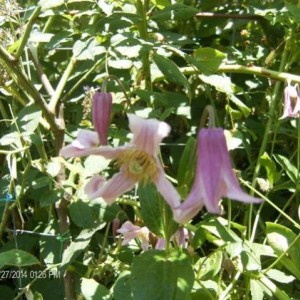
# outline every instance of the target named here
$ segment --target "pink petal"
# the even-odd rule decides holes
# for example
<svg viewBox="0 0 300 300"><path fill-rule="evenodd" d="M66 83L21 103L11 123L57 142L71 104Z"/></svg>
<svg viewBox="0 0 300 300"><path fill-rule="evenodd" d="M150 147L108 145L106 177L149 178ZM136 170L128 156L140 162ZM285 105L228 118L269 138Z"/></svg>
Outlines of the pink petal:
<svg viewBox="0 0 300 300"><path fill-rule="evenodd" d="M163 238L159 238L155 246L155 249L158 250L164 250L166 246L166 240Z"/></svg>
<svg viewBox="0 0 300 300"><path fill-rule="evenodd" d="M151 155L156 157L158 153L159 149L159 145L163 139L168 135L170 131L170 127L167 123L159 121L155 119L144 119L137 116L133 114L128 114L129 124L130 129L134 136L131 142L133 144L138 148L146 152Z"/></svg>
<svg viewBox="0 0 300 300"><path fill-rule="evenodd" d="M78 157L83 156L90 155L91 149L95 149L99 142L98 137L96 132L88 130L79 130L77 137L71 144L61 149L61 155L65 157Z"/></svg>
<svg viewBox="0 0 300 300"><path fill-rule="evenodd" d="M99 191L102 188L106 181L105 177L98 175L94 175L86 185L85 188L85 192L91 200L92 199L99 197L97 195Z"/></svg>
<svg viewBox="0 0 300 300"><path fill-rule="evenodd" d="M185 201L177 207L173 209L173 214L174 220L180 224L184 224L186 223L199 213L203 206L203 201L200 193L194 188Z"/></svg>
<svg viewBox="0 0 300 300"><path fill-rule="evenodd" d="M117 232L123 234L131 231L135 231L140 229L142 227L138 226L137 226L133 224L129 221L127 221L121 226L122 227L118 229Z"/></svg>
<svg viewBox="0 0 300 300"><path fill-rule="evenodd" d="M118 197L124 193L132 189L136 182L124 174L121 170L120 172L116 174L111 178L104 184L94 182L95 179L92 178L92 182L87 184L85 191L87 194L91 199L99 197L102 197L105 202L109 204L112 204L115 200Z"/></svg>
<svg viewBox="0 0 300 300"><path fill-rule="evenodd" d="M172 208L178 207L180 204L181 197L177 191L167 178L166 180L165 174L161 165L159 161L158 161L157 165L159 170L158 173L156 180L154 180L154 184L155 184L157 189L164 199L169 205Z"/></svg>

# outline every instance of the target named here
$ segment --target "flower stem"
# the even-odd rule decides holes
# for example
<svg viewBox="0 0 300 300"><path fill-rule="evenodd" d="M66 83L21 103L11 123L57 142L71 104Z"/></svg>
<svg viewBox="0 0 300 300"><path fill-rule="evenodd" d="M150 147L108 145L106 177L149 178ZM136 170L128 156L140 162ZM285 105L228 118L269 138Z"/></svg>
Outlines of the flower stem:
<svg viewBox="0 0 300 300"><path fill-rule="evenodd" d="M214 109L212 105L207 105L204 109L203 113L201 117L200 124L200 129L205 127L207 118L208 120L208 127L210 128L214 128L215 126L215 116Z"/></svg>
<svg viewBox="0 0 300 300"><path fill-rule="evenodd" d="M137 14L142 17L142 21L138 25L139 35L140 33L140 38L147 42L148 40L147 19L147 12L148 8L149 0L137 0L136 3ZM142 54L143 72L143 74L145 82L145 89L151 91L152 89L151 74L150 67L149 50L145 50Z"/></svg>

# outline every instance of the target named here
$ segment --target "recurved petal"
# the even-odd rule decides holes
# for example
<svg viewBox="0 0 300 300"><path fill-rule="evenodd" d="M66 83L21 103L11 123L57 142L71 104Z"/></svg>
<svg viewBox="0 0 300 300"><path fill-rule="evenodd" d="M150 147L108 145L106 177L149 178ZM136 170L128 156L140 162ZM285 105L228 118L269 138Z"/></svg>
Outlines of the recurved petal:
<svg viewBox="0 0 300 300"><path fill-rule="evenodd" d="M154 185L155 184L157 189L164 199L169 205L172 209L179 206L181 198L179 194L175 188L171 183L165 176L165 174L159 162L157 162L158 169L158 173L157 177L154 181Z"/></svg>
<svg viewBox="0 0 300 300"><path fill-rule="evenodd" d="M157 156L159 149L159 145L163 139L168 135L170 131L170 127L167 123L159 121L155 119L144 119L137 116L133 114L128 114L129 124L130 129L133 134L133 138L131 142L133 144L138 148L144 151L153 156Z"/></svg>
<svg viewBox="0 0 300 300"><path fill-rule="evenodd" d="M119 196L133 188L136 182L121 171L117 173L104 184L98 178L98 184L96 179L92 178L90 182L86 185L85 191L91 199L99 197L102 197L105 202L111 205L115 200Z"/></svg>
<svg viewBox="0 0 300 300"><path fill-rule="evenodd" d="M65 147L61 150L60 154L65 157L78 157L83 156L90 155L91 149L95 149L99 142L97 133L93 131L87 130L79 130L77 137L71 144Z"/></svg>
<svg viewBox="0 0 300 300"><path fill-rule="evenodd" d="M173 210L173 214L174 220L180 224L185 224L199 213L203 206L203 202L202 197L198 193L195 188L189 195L186 200L177 207L176 206Z"/></svg>
<svg viewBox="0 0 300 300"><path fill-rule="evenodd" d="M224 149L220 153L221 160L221 164L220 173L222 178L222 182L220 186L220 192L222 197L225 197L239 201L247 203L261 203L262 199L250 196L242 190L236 177L233 171L231 163L229 154L227 150L226 141L224 135L224 139L220 139L220 148Z"/></svg>
<svg viewBox="0 0 300 300"><path fill-rule="evenodd" d="M91 200L92 199L99 197L98 194L101 189L105 183L106 181L105 177L98 175L94 175L86 185L85 188L85 192Z"/></svg>

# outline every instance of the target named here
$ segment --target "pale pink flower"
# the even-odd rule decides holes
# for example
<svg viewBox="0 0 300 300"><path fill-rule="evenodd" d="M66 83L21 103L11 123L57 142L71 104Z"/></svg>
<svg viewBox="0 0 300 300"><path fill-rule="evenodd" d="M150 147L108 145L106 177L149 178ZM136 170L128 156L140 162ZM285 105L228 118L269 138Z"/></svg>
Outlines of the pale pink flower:
<svg viewBox="0 0 300 300"><path fill-rule="evenodd" d="M75 157L86 156L94 154L98 154L98 148L99 144L103 145L107 145L107 141L111 109L112 105L112 97L110 93L102 93L96 92L93 97L93 101L92 110L94 127L96 131L87 130L85 129L79 130L77 137L71 144L65 147L61 151L61 155L65 157Z"/></svg>
<svg viewBox="0 0 300 300"><path fill-rule="evenodd" d="M118 233L122 234L124 238L122 242L122 245L127 245L131 240L136 239L140 240L143 251L147 251L149 247L149 234L150 232L148 228L144 226L145 227L141 227L133 224L129 221L126 221L117 232Z"/></svg>
<svg viewBox="0 0 300 300"><path fill-rule="evenodd" d="M92 178L85 188L87 195L92 198L102 197L109 205L118 197L124 193L132 189L137 182L144 183L153 182L160 193L171 207L177 207L180 203L180 197L178 193L171 183L166 179L163 167L158 157L160 141L170 133L170 126L164 122L153 119L144 119L132 114L128 115L130 129L133 134L133 138L128 145L115 148L107 146L94 147L94 142L95 136L85 132L80 135L77 140L72 143L72 147L67 146L62 152L63 155L68 157L72 155L79 156L93 154L101 155L107 158L115 160L115 165L121 170L106 182L104 177L97 175ZM74 143L77 149L74 152Z"/></svg>
<svg viewBox="0 0 300 300"><path fill-rule="evenodd" d="M223 129L221 128L202 128L198 134L197 149L198 159L196 169L196 174L192 188L186 200L180 205L173 210L175 220L180 223L184 223L192 218L205 206L208 212L217 214L222 213L219 204L222 197L226 197L235 200L248 203L258 203L262 201L261 199L250 196L241 189L232 169Z"/></svg>
<svg viewBox="0 0 300 300"><path fill-rule="evenodd" d="M284 109L283 114L280 119L285 119L283 118L291 117L295 118L299 117L300 106L300 102L299 93L297 87L298 86L293 86L289 84L285 87L284 92Z"/></svg>

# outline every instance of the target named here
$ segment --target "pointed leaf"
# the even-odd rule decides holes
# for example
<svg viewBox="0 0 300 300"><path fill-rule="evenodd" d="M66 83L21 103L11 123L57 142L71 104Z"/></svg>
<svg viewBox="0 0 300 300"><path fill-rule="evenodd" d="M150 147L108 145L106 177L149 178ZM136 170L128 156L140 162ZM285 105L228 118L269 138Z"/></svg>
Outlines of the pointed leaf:
<svg viewBox="0 0 300 300"><path fill-rule="evenodd" d="M0 268L4 267L5 266L15 266L19 267L40 264L39 260L36 257L29 253L22 250L17 249L13 249L5 252L0 253Z"/></svg>
<svg viewBox="0 0 300 300"><path fill-rule="evenodd" d="M164 75L168 81L176 84L184 86L187 90L190 90L189 83L187 79L182 73L178 67L174 62L167 58L161 55L154 53L153 58L156 64L160 70Z"/></svg>

